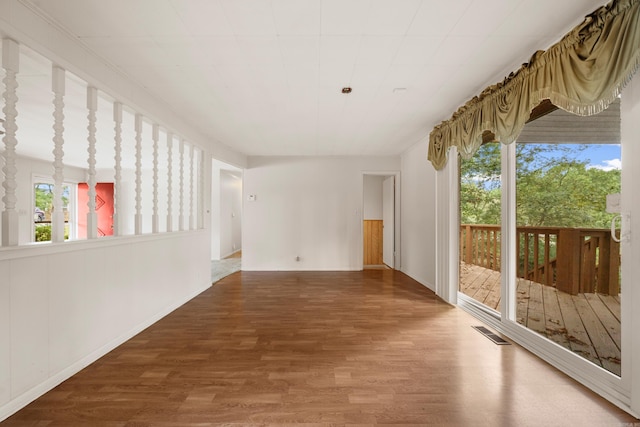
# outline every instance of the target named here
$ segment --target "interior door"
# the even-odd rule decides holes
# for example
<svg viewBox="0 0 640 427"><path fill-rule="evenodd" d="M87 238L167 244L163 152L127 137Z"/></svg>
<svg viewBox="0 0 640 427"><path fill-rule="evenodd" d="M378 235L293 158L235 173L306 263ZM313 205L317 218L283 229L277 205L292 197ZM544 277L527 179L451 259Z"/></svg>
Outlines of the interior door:
<svg viewBox="0 0 640 427"><path fill-rule="evenodd" d="M96 183L96 198L97 230L98 236L109 236L113 235L114 193L114 187L113 183ZM87 219L89 194L88 183L79 183L78 186L78 239L86 239L87 235Z"/></svg>
<svg viewBox="0 0 640 427"><path fill-rule="evenodd" d="M395 176L391 176L384 179L383 184L383 263L394 269L395 233Z"/></svg>

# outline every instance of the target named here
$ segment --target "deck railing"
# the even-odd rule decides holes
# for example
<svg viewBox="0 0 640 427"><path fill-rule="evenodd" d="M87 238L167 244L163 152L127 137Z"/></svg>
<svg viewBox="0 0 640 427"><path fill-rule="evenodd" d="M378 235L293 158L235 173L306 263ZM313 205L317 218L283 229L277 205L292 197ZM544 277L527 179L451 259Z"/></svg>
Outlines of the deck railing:
<svg viewBox="0 0 640 427"><path fill-rule="evenodd" d="M588 229L522 226L517 228L517 271L518 277L534 281L574 295L580 293L599 293L609 295L618 295L620 290L620 245L612 239L608 229ZM501 270L500 244L501 232L499 225L480 225L462 224L460 235L460 255L462 261L497 271Z"/></svg>

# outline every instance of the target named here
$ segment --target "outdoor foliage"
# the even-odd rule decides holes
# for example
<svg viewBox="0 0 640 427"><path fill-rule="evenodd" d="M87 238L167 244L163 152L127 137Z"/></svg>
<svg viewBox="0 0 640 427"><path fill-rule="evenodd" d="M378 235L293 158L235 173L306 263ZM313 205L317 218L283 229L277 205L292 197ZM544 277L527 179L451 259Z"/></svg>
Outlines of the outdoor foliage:
<svg viewBox="0 0 640 427"><path fill-rule="evenodd" d="M588 149L588 145L526 144L516 144L516 211L517 225L590 228L608 228L613 215L605 213L606 195L620 192L620 170L605 171L597 168L589 167L588 161L579 159L578 154ZM460 190L461 224L500 224L501 193L500 186L500 143L485 144L471 159L461 161L461 185Z"/></svg>
<svg viewBox="0 0 640 427"><path fill-rule="evenodd" d="M470 160L462 160L461 165L460 200L461 224L500 224L501 202L500 176L501 172L500 159L500 144L496 143L484 144Z"/></svg>
<svg viewBox="0 0 640 427"><path fill-rule="evenodd" d="M35 241L38 242L51 241L51 226L45 225L41 225L43 226L36 226L35 231Z"/></svg>
<svg viewBox="0 0 640 427"><path fill-rule="evenodd" d="M35 207L41 209L45 214L45 219L49 222L53 208L54 185L50 183L40 183L35 184L34 188L35 200ZM35 225L34 236L34 240L37 242L51 241L51 225L47 223L47 224L38 223ZM63 188L62 200L65 211L69 203L69 186L65 185ZM64 234L65 234L64 238L68 240L69 230L69 225L66 223Z"/></svg>
<svg viewBox="0 0 640 427"><path fill-rule="evenodd" d="M53 197L54 185L49 183L37 183L34 188L35 188L35 206L45 212L50 213L53 207ZM64 186L63 191L62 198L63 206L67 206L69 202L69 196L68 194L69 190L68 186Z"/></svg>
<svg viewBox="0 0 640 427"><path fill-rule="evenodd" d="M51 238L52 233L51 224L40 224L35 226L35 242L42 242L51 241L52 237ZM64 235L64 239L67 240L69 239L69 226L65 224Z"/></svg>
<svg viewBox="0 0 640 427"><path fill-rule="evenodd" d="M45 212L50 212L52 208L53 202L53 184L39 183L35 186L35 206L41 209Z"/></svg>

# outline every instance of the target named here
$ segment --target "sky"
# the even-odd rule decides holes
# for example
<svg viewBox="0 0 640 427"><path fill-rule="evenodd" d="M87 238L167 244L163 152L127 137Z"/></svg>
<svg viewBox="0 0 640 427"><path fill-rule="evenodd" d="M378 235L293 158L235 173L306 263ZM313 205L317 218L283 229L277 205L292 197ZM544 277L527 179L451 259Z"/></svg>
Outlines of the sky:
<svg viewBox="0 0 640 427"><path fill-rule="evenodd" d="M578 157L581 159L588 160L592 167L606 170L621 169L621 146L618 144L593 144L588 146L588 149L581 153Z"/></svg>
<svg viewBox="0 0 640 427"><path fill-rule="evenodd" d="M616 169L621 169L621 148L620 144L561 144L562 148L576 147L575 159L585 161L589 164L588 168L594 168L601 169L606 171ZM546 158L552 157L554 151L545 153ZM564 154L558 149L558 156ZM548 145L546 144L526 144L529 145ZM579 147L587 147L583 150L579 149Z"/></svg>

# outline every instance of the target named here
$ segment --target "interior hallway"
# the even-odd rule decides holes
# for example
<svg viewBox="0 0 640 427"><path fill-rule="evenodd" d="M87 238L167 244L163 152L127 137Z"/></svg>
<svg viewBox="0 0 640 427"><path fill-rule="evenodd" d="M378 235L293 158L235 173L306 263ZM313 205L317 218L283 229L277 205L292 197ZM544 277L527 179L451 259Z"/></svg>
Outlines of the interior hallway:
<svg viewBox="0 0 640 427"><path fill-rule="evenodd" d="M211 260L211 282L214 283L236 272L241 270L242 258L242 251L238 251L220 260Z"/></svg>
<svg viewBox="0 0 640 427"><path fill-rule="evenodd" d="M6 426L42 425L183 426L222 423L281 425L285 423L442 425L461 426L617 426L638 421L517 345L497 346L470 326L480 324L464 312L441 301L435 294L400 272L389 270L367 270L360 272L238 272L219 281L214 286L6 420Z"/></svg>

